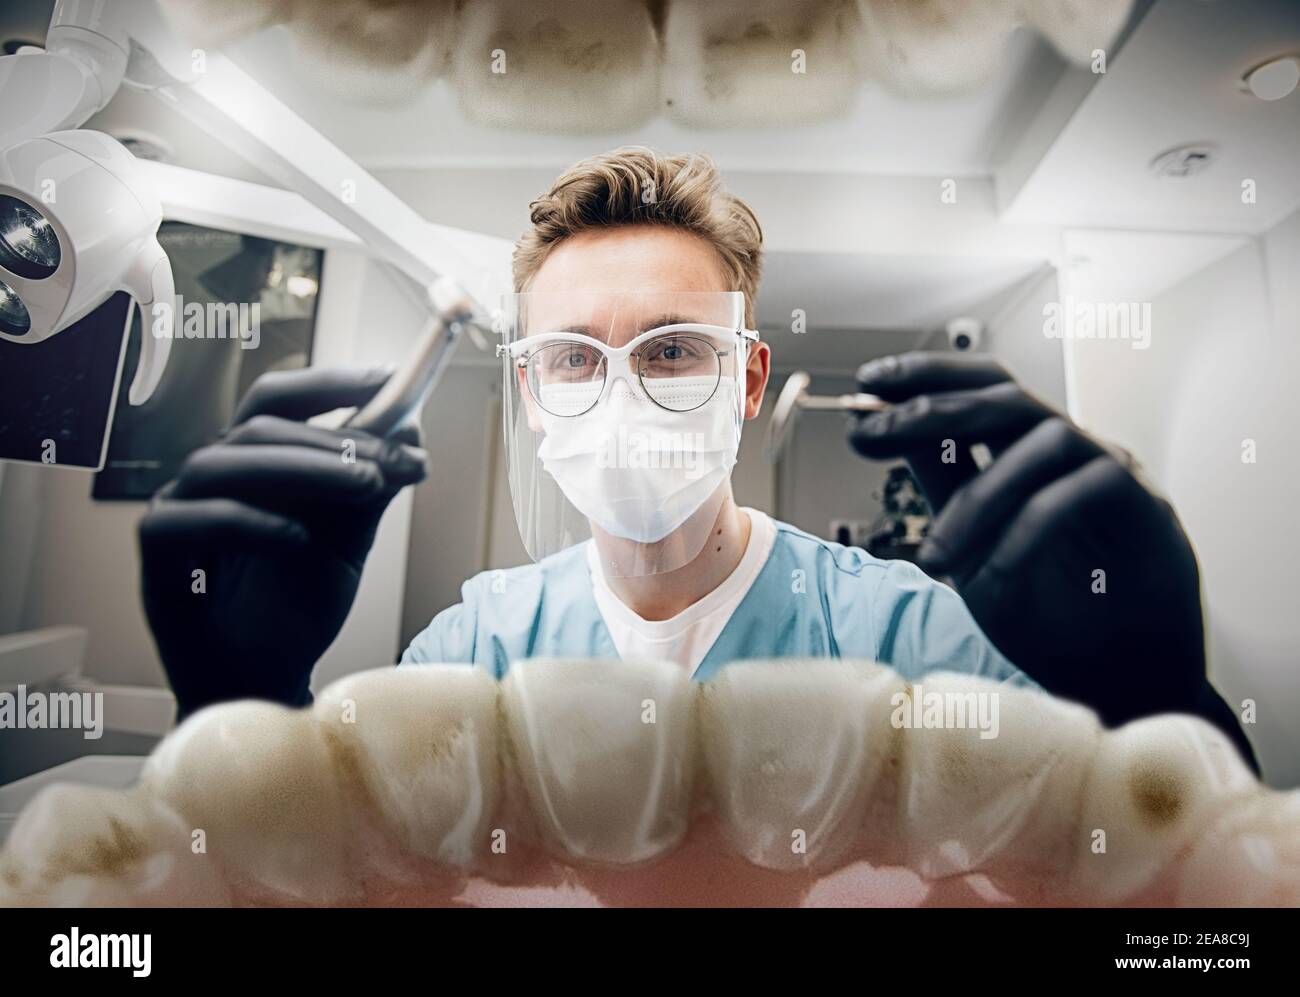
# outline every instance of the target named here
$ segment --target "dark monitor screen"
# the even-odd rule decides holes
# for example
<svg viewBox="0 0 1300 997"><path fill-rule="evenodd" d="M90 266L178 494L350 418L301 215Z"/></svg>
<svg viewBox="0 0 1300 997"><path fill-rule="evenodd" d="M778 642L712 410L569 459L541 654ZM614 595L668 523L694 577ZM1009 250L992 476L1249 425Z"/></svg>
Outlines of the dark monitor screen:
<svg viewBox="0 0 1300 997"><path fill-rule="evenodd" d="M96 499L146 499L175 475L187 454L214 441L231 422L239 401L256 378L269 371L307 367L312 355L323 254L319 249L176 222L165 222L158 237L171 262L178 296L174 337L166 372L153 396L142 406L119 405L113 420L106 463L95 479L93 495ZM129 339L123 379L128 385L136 367L140 338L137 330Z"/></svg>
<svg viewBox="0 0 1300 997"><path fill-rule="evenodd" d="M186 455L215 440L231 421L239 401L255 379L268 371L306 367L311 360L324 253L319 249L177 222L164 222L157 236L171 263L177 292L174 333L165 374L152 396L142 406L130 406L125 395L137 368L141 337L141 311L121 292L81 321L41 343L29 345L0 341L0 458L102 470L95 476L93 496L98 499L146 499L175 475Z"/></svg>
<svg viewBox="0 0 1300 997"><path fill-rule="evenodd" d="M0 460L41 463L54 466L96 469L104 465L108 430L118 392L126 334L132 313L139 313L129 295L120 291L89 315L54 336L34 344L22 344L0 339Z"/></svg>

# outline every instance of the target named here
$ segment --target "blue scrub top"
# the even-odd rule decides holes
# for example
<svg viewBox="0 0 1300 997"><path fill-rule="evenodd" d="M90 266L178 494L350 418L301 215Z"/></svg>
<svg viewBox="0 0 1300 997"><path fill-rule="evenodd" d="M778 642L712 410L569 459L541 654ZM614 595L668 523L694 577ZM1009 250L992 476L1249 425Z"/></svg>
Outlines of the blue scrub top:
<svg viewBox="0 0 1300 997"><path fill-rule="evenodd" d="M863 550L823 540L777 521L775 545L757 578L694 673L695 680L709 680L730 661L778 657L842 657L879 661L912 681L935 669L968 673L1036 688L1036 684L1005 659L982 633L958 594L908 562L878 559ZM595 601L584 543L533 564L480 573L462 585L462 602L439 613L402 654L401 664L464 663L490 670L498 680L507 673L511 661L532 657L619 658Z"/></svg>

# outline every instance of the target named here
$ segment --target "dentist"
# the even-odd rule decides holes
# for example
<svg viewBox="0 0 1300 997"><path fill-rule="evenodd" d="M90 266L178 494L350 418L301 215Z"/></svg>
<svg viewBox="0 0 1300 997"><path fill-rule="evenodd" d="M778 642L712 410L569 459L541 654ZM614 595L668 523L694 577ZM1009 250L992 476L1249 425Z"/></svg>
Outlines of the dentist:
<svg viewBox="0 0 1300 997"><path fill-rule="evenodd" d="M921 566L951 578L951 588L913 566L822 540L735 502L730 485L743 422L757 416L769 378L772 350L752 331L761 264L761 229L750 208L724 189L709 160L632 148L579 162L531 206L531 225L515 249L513 294L502 344L507 459L516 516L531 565L480 574L463 585L461 602L441 612L402 654L401 663L462 662L502 676L513 660L535 656L670 659L702 681L741 658L842 656L878 660L911 680L940 669L1041 687L1093 707L1108 725L1159 712L1197 713L1223 729L1253 764L1253 755L1235 716L1207 681L1198 566L1171 507L1148 490L1123 460L1021 388L989 358L916 353L869 363L857 372L862 389L895 403L890 411L861 416L850 428L849 443L866 458L906 458L936 511ZM266 375L251 388L223 439L196 452L155 498L140 528L145 610L183 715L216 701L250 697L305 704L312 667L344 624L380 517L394 494L427 474L414 431L389 441L304 425L315 414L367 402L387 373L312 370ZM953 443L986 443L996 459L978 475L967 455L952 461ZM340 460L344 437L357 439L355 463Z"/></svg>

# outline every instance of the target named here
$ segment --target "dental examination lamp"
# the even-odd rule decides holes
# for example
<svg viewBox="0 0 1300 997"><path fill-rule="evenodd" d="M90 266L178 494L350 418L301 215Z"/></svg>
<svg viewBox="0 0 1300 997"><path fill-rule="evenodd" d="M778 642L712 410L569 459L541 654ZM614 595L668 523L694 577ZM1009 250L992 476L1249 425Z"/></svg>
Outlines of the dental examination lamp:
<svg viewBox="0 0 1300 997"><path fill-rule="evenodd" d="M132 405L144 404L159 383L170 351L174 318L174 283L170 264L156 238L163 210L129 152L111 136L77 128L107 104L121 85L150 92L355 234L369 251L425 287L430 316L412 360L354 420L354 425L387 433L420 406L443 369L462 330L491 325L490 316L461 288L486 284L487 274L432 231L424 219L228 59L181 44L156 0L58 0L43 50L28 49L0 58L0 337L15 343L34 344L58 334L121 289L133 294L143 312L141 361L128 395Z"/></svg>
<svg viewBox="0 0 1300 997"><path fill-rule="evenodd" d="M117 141L102 133L72 129L106 104L128 68L127 51L98 35L58 22L62 4L49 31L48 49L0 57L0 258L0 339L22 344L41 343L78 321L118 290L132 294L142 311L140 361L128 394L131 405L142 405L157 387L166 365L172 341L174 285L170 264L156 237L163 214L158 200L138 176L134 157Z"/></svg>
<svg viewBox="0 0 1300 997"><path fill-rule="evenodd" d="M890 408L889 403L873 394L857 393L834 396L818 396L807 393L812 377L805 371L795 371L788 378L777 399L768 426L764 447L765 458L772 463L778 459L790 440L795 425L802 411L877 412Z"/></svg>
<svg viewBox="0 0 1300 997"><path fill-rule="evenodd" d="M0 153L0 338L23 344L40 343L75 323L120 289L132 294L142 311L140 361L128 395L131 405L141 405L152 395L164 372L171 346L174 287L171 266L156 237L162 214L158 199L134 180L135 159L117 141L97 131L60 131L12 146ZM53 193L50 201L40 198L42 188ZM167 305L154 314L155 303Z"/></svg>

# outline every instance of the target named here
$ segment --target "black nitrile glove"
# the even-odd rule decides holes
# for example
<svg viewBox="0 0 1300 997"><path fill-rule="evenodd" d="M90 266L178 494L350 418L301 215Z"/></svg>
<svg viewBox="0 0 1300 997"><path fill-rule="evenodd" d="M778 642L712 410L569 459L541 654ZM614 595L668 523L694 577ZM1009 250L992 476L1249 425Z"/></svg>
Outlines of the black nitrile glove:
<svg viewBox="0 0 1300 997"><path fill-rule="evenodd" d="M216 443L191 453L175 479L159 490L139 527L143 602L155 641L179 704L180 719L211 702L254 697L299 706L311 701L308 687L312 668L339 632L356 595L362 569L384 510L400 489L425 478L425 458L414 426L385 441L350 429L332 430L306 425L303 419L339 408L364 405L387 380L388 371L305 370L269 373L256 381L239 406L232 426Z"/></svg>
<svg viewBox="0 0 1300 997"><path fill-rule="evenodd" d="M906 458L932 506L934 521L918 555L921 566L931 575L947 575L992 643L1012 662L1051 693L1087 704L1110 726L1155 713L1184 712L1202 716L1226 732L1254 767L1254 755L1234 715L1207 681L1199 572L1195 554L1171 506L1138 481L1125 454L1110 450L1016 384L995 360L981 355L916 352L866 363L856 374L860 389L896 404L890 410L856 417L849 429L850 445L867 458ZM971 444L985 443L995 460L980 473L968 451Z"/></svg>

